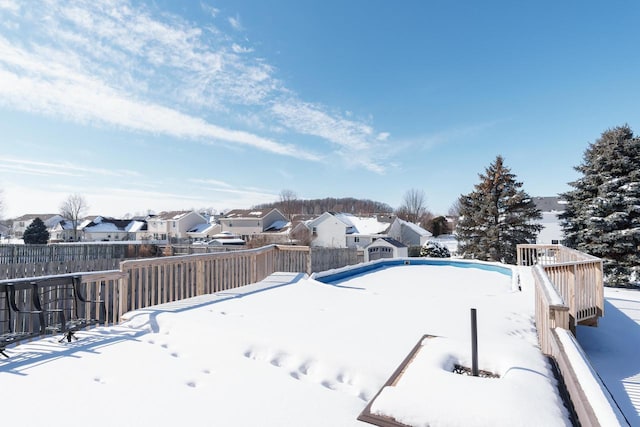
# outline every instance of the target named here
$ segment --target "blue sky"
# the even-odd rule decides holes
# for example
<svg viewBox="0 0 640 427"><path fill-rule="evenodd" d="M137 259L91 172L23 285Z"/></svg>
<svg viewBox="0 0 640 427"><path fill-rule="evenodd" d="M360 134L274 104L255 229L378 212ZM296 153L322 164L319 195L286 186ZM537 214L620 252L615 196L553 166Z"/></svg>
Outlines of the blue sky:
<svg viewBox="0 0 640 427"><path fill-rule="evenodd" d="M551 1L525 2L331 0L217 1L36 1L0 0L0 184L4 218L30 213L55 213L68 194L81 193L90 205L89 213L116 216L165 210L212 208L218 211L277 200L281 189L293 190L301 198L350 197L374 199L398 208L407 189L423 189L429 210L444 214L460 194L471 192L480 172L500 153L531 196L549 196L567 190L586 147L608 128L626 123L639 133L640 3L633 1Z"/></svg>

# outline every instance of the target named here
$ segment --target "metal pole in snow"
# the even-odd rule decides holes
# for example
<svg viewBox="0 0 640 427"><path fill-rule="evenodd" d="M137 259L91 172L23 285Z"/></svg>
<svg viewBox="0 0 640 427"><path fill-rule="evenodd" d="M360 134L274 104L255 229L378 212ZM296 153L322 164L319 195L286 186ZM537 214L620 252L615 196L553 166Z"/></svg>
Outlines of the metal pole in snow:
<svg viewBox="0 0 640 427"><path fill-rule="evenodd" d="M471 329L472 351L472 376L479 376L478 363L478 358L477 335L477 317L475 308L471 308Z"/></svg>

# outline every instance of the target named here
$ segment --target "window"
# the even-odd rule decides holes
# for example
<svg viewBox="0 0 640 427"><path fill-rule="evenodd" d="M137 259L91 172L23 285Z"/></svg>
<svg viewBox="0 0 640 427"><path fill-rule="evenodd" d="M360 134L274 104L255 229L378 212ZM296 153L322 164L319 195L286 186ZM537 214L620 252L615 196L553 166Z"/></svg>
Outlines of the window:
<svg viewBox="0 0 640 427"><path fill-rule="evenodd" d="M354 237L354 242L359 243L357 242L361 242L360 241L359 237Z"/></svg>

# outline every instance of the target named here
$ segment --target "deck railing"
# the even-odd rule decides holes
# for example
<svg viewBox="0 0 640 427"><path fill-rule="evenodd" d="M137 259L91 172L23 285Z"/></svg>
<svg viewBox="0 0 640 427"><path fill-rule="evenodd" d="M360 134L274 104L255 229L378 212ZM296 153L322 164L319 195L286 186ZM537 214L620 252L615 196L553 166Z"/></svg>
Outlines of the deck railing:
<svg viewBox="0 0 640 427"><path fill-rule="evenodd" d="M107 324L119 323L124 313L158 304L171 302L191 297L227 290L258 282L275 272L296 272L311 273L311 252L308 246L286 246L272 245L256 249L219 253L200 254L124 261L120 263L118 270L94 272L84 272L24 278L17 278L0 281L0 286L7 284L15 285L21 283L36 285L42 305L54 309L59 307L51 305L52 300L57 300L63 286L68 286L72 279L78 278L87 300L83 311L88 313L95 309L90 301L100 300L104 302L106 313L101 315L100 322ZM15 298L26 303L31 300L27 290L20 290ZM30 327L34 332L38 330L39 325L35 324ZM7 304L1 297L0 304Z"/></svg>
<svg viewBox="0 0 640 427"><path fill-rule="evenodd" d="M262 248L232 252L201 254L123 261L120 265L120 269L125 275L125 279L121 282L119 291L118 318L125 312L154 305L235 288L260 281L276 271L310 273L310 249L305 246L289 246L271 245Z"/></svg>
<svg viewBox="0 0 640 427"><path fill-rule="evenodd" d="M276 272L298 272L312 274L312 264L317 264L320 269L338 268L358 262L356 249L336 249L337 253L330 256L324 251L317 252L306 246L270 245L255 249L130 260L123 261L110 270L94 272L76 272L53 275L35 275L31 277L25 277L21 274L4 282L20 282L38 283L41 289L51 286L57 286L56 278L79 277L89 299L99 299L104 301L106 306L106 324L114 324L119 322L123 314L129 311L201 295L223 291L258 282ZM45 301L47 296L43 293L42 297Z"/></svg>
<svg viewBox="0 0 640 427"><path fill-rule="evenodd" d="M584 324L597 325L597 319L604 314L603 266L600 259L560 245L517 245L517 264L524 266L533 266L533 273L535 284L535 319L539 342L542 352L555 360L561 374L581 425L588 426L608 425L605 419L624 419L598 376L594 372L575 339L561 339L562 336L573 336L579 323ZM598 385L588 387L583 383L587 382Z"/></svg>
<svg viewBox="0 0 640 427"><path fill-rule="evenodd" d="M550 285L560 297L562 302L568 309L569 317L566 324L555 325L574 331L578 323L597 323L597 319L604 314L604 298L603 265L602 260L582 252L559 245L517 245L517 259L518 265L530 266L535 265L543 270L535 275L536 281L536 304L543 304L539 299L546 297L544 289ZM541 318L535 320L544 322ZM549 281L545 287L545 280Z"/></svg>

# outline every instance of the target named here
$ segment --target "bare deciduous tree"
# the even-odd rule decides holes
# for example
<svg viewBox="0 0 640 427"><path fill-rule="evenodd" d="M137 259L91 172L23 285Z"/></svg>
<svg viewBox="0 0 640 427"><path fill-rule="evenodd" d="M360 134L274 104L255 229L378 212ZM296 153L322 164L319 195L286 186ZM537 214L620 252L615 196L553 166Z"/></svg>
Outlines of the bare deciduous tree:
<svg viewBox="0 0 640 427"><path fill-rule="evenodd" d="M397 211L397 215L403 219L413 223L419 223L427 212L425 204L426 198L423 190L411 189L404 194L402 204Z"/></svg>
<svg viewBox="0 0 640 427"><path fill-rule="evenodd" d="M293 213L295 202L298 198L297 194L293 191L288 189L283 189L279 195L279 205L285 215L291 220L293 216L294 212Z"/></svg>
<svg viewBox="0 0 640 427"><path fill-rule="evenodd" d="M71 194L60 206L60 214L66 219L72 221L73 231L73 240L78 242L78 225L82 216L85 214L88 207L86 200L81 194Z"/></svg>

